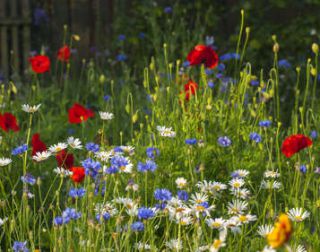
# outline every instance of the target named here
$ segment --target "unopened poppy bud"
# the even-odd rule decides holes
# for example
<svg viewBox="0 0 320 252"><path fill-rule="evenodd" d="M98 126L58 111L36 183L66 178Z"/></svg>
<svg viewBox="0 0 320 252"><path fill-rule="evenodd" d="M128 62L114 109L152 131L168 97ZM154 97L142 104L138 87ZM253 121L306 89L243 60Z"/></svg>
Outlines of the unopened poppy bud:
<svg viewBox="0 0 320 252"><path fill-rule="evenodd" d="M311 68L310 72L312 76L316 76L317 74L317 69L313 67L314 68Z"/></svg>
<svg viewBox="0 0 320 252"><path fill-rule="evenodd" d="M246 31L247 34L250 33L250 27L246 27L245 31Z"/></svg>
<svg viewBox="0 0 320 252"><path fill-rule="evenodd" d="M80 36L76 34L73 34L72 36L72 40L73 39L76 41L80 41Z"/></svg>
<svg viewBox="0 0 320 252"><path fill-rule="evenodd" d="M311 48L312 48L313 53L318 54L319 50L319 45L317 43L313 43Z"/></svg>
<svg viewBox="0 0 320 252"><path fill-rule="evenodd" d="M278 43L276 42L273 46L273 51L274 53L278 53L280 47Z"/></svg>
<svg viewBox="0 0 320 252"><path fill-rule="evenodd" d="M102 85L104 83L106 78L105 75L102 74L101 76L100 74L99 81Z"/></svg>
<svg viewBox="0 0 320 252"><path fill-rule="evenodd" d="M135 123L137 122L138 118L138 113L135 113L132 117L132 122Z"/></svg>

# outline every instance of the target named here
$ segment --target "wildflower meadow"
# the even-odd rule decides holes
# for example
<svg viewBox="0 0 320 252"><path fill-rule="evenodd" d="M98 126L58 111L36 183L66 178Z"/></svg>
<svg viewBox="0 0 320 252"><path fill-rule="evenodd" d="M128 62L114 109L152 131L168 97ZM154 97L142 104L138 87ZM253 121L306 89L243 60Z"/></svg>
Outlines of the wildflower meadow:
<svg viewBox="0 0 320 252"><path fill-rule="evenodd" d="M246 12L241 9L237 15L239 28L227 50L223 50L217 35L206 34L200 29L188 29L175 13L176 8L166 6L159 8L160 18L149 17L150 32L137 34L134 40L129 35L118 34L114 42L118 49L106 58L90 57L79 60L75 51L82 38L66 25L61 29L63 39L58 47L47 50L41 46L30 54L28 68L18 83L12 77L2 81L0 92L0 237L1 251L25 252L146 251L196 251L263 252L286 251L291 252L320 251L320 187L319 133L320 128L319 75L319 46L316 40L303 50L306 59L296 63L283 57L282 42L276 34L263 34L272 44L264 53L268 55L267 66L254 65L257 59L248 57L252 29L246 23Z"/></svg>

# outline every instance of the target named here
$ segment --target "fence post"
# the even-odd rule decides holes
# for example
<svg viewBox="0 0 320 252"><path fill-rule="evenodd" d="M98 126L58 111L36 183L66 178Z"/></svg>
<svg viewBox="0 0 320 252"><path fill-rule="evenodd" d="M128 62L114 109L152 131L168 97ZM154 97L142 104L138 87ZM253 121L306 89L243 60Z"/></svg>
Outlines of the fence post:
<svg viewBox="0 0 320 252"><path fill-rule="evenodd" d="M12 73L15 72L19 73L20 72L19 52L19 42L18 29L19 21L18 23L17 8L17 0L11 0L10 3L11 4L10 8L10 12L11 16L10 19L12 20L12 24L11 31L12 31L11 38L11 42L10 61L10 66L11 66L13 70Z"/></svg>
<svg viewBox="0 0 320 252"><path fill-rule="evenodd" d="M1 57L1 61L0 68L5 76L8 74L8 43L7 45L8 37L8 29L6 25L2 22L1 24L0 22L0 37L1 49L0 53ZM6 16L6 0L1 0L0 3L0 20L3 21L5 20Z"/></svg>
<svg viewBox="0 0 320 252"><path fill-rule="evenodd" d="M27 69L28 65L28 61L30 50L30 41L31 37L30 32L30 22L31 24L30 15L30 5L29 0L22 0L22 5L21 3L22 9L22 16L24 20L26 20L23 24L22 31L22 35L23 41L22 45L23 59L23 65L22 63L23 69L22 67L23 70Z"/></svg>

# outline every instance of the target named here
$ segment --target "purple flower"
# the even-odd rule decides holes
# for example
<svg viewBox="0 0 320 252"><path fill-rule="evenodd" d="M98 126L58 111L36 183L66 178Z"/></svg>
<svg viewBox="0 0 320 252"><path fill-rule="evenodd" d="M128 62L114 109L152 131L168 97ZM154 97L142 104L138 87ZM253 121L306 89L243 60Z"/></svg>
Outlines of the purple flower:
<svg viewBox="0 0 320 252"><path fill-rule="evenodd" d="M152 209L148 208L142 207L138 209L138 213L137 215L139 219L147 219L151 218L155 216L155 212Z"/></svg>
<svg viewBox="0 0 320 252"><path fill-rule="evenodd" d="M25 176L21 176L21 181L26 184L33 185L37 182L36 181L35 177L30 174L26 174Z"/></svg>
<svg viewBox="0 0 320 252"><path fill-rule="evenodd" d="M99 145L92 142L90 142L86 144L86 148L87 150L92 152L95 153L99 151L100 149Z"/></svg>
<svg viewBox="0 0 320 252"><path fill-rule="evenodd" d="M15 241L12 248L14 252L29 252L29 249L25 246L27 245L27 241L22 242L16 241Z"/></svg>
<svg viewBox="0 0 320 252"><path fill-rule="evenodd" d="M156 189L154 192L154 196L156 200L165 201L169 201L172 197L172 195L170 191L166 189Z"/></svg>
<svg viewBox="0 0 320 252"><path fill-rule="evenodd" d="M191 145L195 145L197 143L197 139L193 138L189 139L186 139L185 142L186 144Z"/></svg>
<svg viewBox="0 0 320 252"><path fill-rule="evenodd" d="M249 139L257 143L260 143L262 139L260 135L258 133L254 132L253 132L251 133L250 133L249 137L251 138Z"/></svg>
<svg viewBox="0 0 320 252"><path fill-rule="evenodd" d="M223 137L219 137L218 140L218 144L222 147L226 147L230 146L232 142L231 141L227 136L221 136Z"/></svg>
<svg viewBox="0 0 320 252"><path fill-rule="evenodd" d="M143 231L144 229L144 224L142 222L138 221L131 224L131 230L136 232Z"/></svg>
<svg viewBox="0 0 320 252"><path fill-rule="evenodd" d="M159 156L160 152L158 148L152 147L150 147L146 149L146 156L147 154L148 158L153 159L158 156Z"/></svg>
<svg viewBox="0 0 320 252"><path fill-rule="evenodd" d="M271 121L269 120L263 120L259 122L259 126L262 127L270 127L271 125Z"/></svg>

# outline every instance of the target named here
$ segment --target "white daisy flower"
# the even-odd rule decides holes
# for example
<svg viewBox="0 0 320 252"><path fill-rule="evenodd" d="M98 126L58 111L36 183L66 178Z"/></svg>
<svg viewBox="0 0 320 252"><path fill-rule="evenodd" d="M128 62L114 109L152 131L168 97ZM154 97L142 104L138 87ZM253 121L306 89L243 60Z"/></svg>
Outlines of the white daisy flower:
<svg viewBox="0 0 320 252"><path fill-rule="evenodd" d="M67 148L68 145L65 143L59 143L54 145L53 145L49 147L49 151L53 153L57 153Z"/></svg>
<svg viewBox="0 0 320 252"><path fill-rule="evenodd" d="M13 161L9 158L0 158L0 166L4 166L8 165Z"/></svg>
<svg viewBox="0 0 320 252"><path fill-rule="evenodd" d="M140 240L139 242L135 244L135 248L139 251L146 251L151 250L151 246L149 244L141 242Z"/></svg>
<svg viewBox="0 0 320 252"><path fill-rule="evenodd" d="M261 183L261 188L266 189L280 189L282 185L281 182L275 181L267 181L263 180Z"/></svg>
<svg viewBox="0 0 320 252"><path fill-rule="evenodd" d="M1 219L3 218L0 218L0 226L4 225L4 224L8 219L6 216L5 218Z"/></svg>
<svg viewBox="0 0 320 252"><path fill-rule="evenodd" d="M238 200L233 200L233 201L228 203L227 210L228 208L228 214L233 215L243 214L244 211L247 210L248 204L247 202L243 201L236 199Z"/></svg>
<svg viewBox="0 0 320 252"><path fill-rule="evenodd" d="M114 114L109 112L104 112L100 111L99 114L101 119L104 120L110 120L114 118Z"/></svg>
<svg viewBox="0 0 320 252"><path fill-rule="evenodd" d="M219 239L214 239L214 241L212 245L210 246L209 251L211 252L215 252L219 251L219 249L226 246L226 243L225 243L227 235L227 229L222 229L224 230L220 231L219 235Z"/></svg>
<svg viewBox="0 0 320 252"><path fill-rule="evenodd" d="M181 250L183 247L182 241L177 239L170 239L172 240L168 241L165 243L166 247L172 250Z"/></svg>
<svg viewBox="0 0 320 252"><path fill-rule="evenodd" d="M254 215L249 214L243 215L241 214L236 217L239 219L237 219L239 223L243 223L246 224L253 221L257 220L257 217Z"/></svg>
<svg viewBox="0 0 320 252"><path fill-rule="evenodd" d="M172 130L172 127L166 128L168 127L162 126L157 126L157 130L158 130L161 136L166 137L172 138L176 136L176 132Z"/></svg>
<svg viewBox="0 0 320 252"><path fill-rule="evenodd" d="M115 216L118 212L118 211L111 203L105 202L107 203L98 203L96 204L94 209L96 213L101 214L103 214L108 213L110 216L111 217Z"/></svg>
<svg viewBox="0 0 320 252"><path fill-rule="evenodd" d="M131 156L134 155L134 149L136 149L132 146L120 146L120 147L124 153L125 153Z"/></svg>
<svg viewBox="0 0 320 252"><path fill-rule="evenodd" d="M250 172L246 170L242 169L238 169L240 170L237 170L231 173L236 177L243 178L244 178L248 176Z"/></svg>
<svg viewBox="0 0 320 252"><path fill-rule="evenodd" d="M183 226L185 226L189 225L193 223L193 219L189 216L183 216L183 217L179 219L178 223Z"/></svg>
<svg viewBox="0 0 320 252"><path fill-rule="evenodd" d="M177 186L178 189L181 189L187 186L187 180L185 178L181 177L180 177L176 179L175 182Z"/></svg>
<svg viewBox="0 0 320 252"><path fill-rule="evenodd" d="M292 249L292 252L307 252L307 251L304 246L300 245L296 245L298 246L294 246Z"/></svg>
<svg viewBox="0 0 320 252"><path fill-rule="evenodd" d="M267 246L265 246L261 252L276 252L276 250L271 247Z"/></svg>
<svg viewBox="0 0 320 252"><path fill-rule="evenodd" d="M233 189L231 190L231 194L238 198L245 199L249 198L250 194L250 191L248 189L244 188L242 189Z"/></svg>
<svg viewBox="0 0 320 252"><path fill-rule="evenodd" d="M57 174L61 176L62 177L67 177L72 175L73 173L70 171L66 169L60 167L56 167L53 171Z"/></svg>
<svg viewBox="0 0 320 252"><path fill-rule="evenodd" d="M44 151L40 152L36 152L36 154L31 158L34 160L38 162L40 162L48 159L52 154L50 151Z"/></svg>
<svg viewBox="0 0 320 252"><path fill-rule="evenodd" d="M209 218L210 219L206 219L205 221L208 226L213 229L220 229L225 228L225 225L226 221L222 218L217 218L213 219Z"/></svg>
<svg viewBox="0 0 320 252"><path fill-rule="evenodd" d="M104 162L108 162L109 160L113 155L113 151L100 151L95 153L95 157L100 161Z"/></svg>
<svg viewBox="0 0 320 252"><path fill-rule="evenodd" d="M266 238L268 234L272 232L273 228L273 226L268 224L267 225L263 225L259 226L257 231L260 236Z"/></svg>
<svg viewBox="0 0 320 252"><path fill-rule="evenodd" d="M278 170L274 171L268 170L270 171L265 171L264 173L264 177L267 178L276 178L280 177L280 173L278 173Z"/></svg>
<svg viewBox="0 0 320 252"><path fill-rule="evenodd" d="M233 189L240 189L244 184L245 183L243 179L239 178L236 178L232 179L229 183L229 184L232 188Z"/></svg>
<svg viewBox="0 0 320 252"><path fill-rule="evenodd" d="M310 213L308 211L304 211L303 208L294 208L290 210L289 209L288 215L291 220L295 222L301 222L310 216Z"/></svg>
<svg viewBox="0 0 320 252"><path fill-rule="evenodd" d="M208 196L206 194L202 193L194 193L196 194L192 194L190 198L190 202L193 204L200 204L204 202L207 202L208 200Z"/></svg>
<svg viewBox="0 0 320 252"><path fill-rule="evenodd" d="M230 219L226 220L225 227L231 229L232 232L235 233L240 233L241 231L240 227L241 223L239 223L238 218L235 216L231 217Z"/></svg>
<svg viewBox="0 0 320 252"><path fill-rule="evenodd" d="M68 144L71 148L76 149L82 149L82 146L83 148L81 141L77 138L75 138L72 136L68 138L67 141Z"/></svg>
<svg viewBox="0 0 320 252"><path fill-rule="evenodd" d="M28 113L35 113L40 108L41 104L36 105L32 106L31 106L28 104L23 104L22 106L22 110Z"/></svg>

